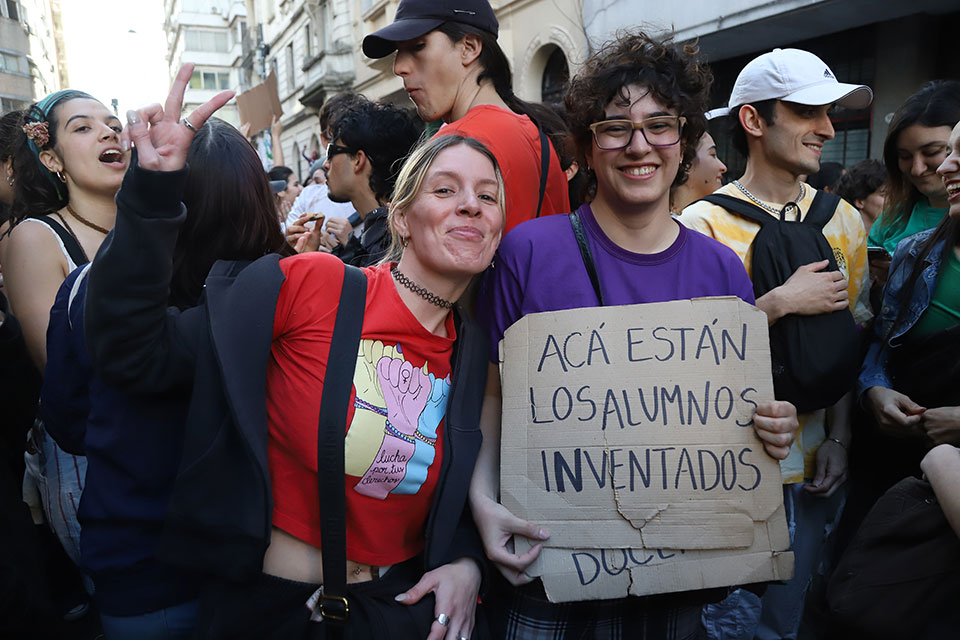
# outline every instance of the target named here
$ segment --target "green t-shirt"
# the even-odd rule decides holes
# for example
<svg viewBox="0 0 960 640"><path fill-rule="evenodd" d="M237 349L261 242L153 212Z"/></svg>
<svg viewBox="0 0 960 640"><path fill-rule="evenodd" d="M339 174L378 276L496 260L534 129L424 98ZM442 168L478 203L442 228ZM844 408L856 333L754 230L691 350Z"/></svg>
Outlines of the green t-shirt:
<svg viewBox="0 0 960 640"><path fill-rule="evenodd" d="M947 209L932 208L926 198L922 198L913 208L904 226L897 225L890 227L884 224L884 217L887 213L882 214L872 226L868 239L868 246L881 246L893 255L897 245L904 238L937 226L945 214Z"/></svg>
<svg viewBox="0 0 960 640"><path fill-rule="evenodd" d="M948 246L944 248L946 258L940 268L931 301L929 305L915 325L911 328L910 332L915 338L952 327L960 323L960 262L953 247Z"/></svg>

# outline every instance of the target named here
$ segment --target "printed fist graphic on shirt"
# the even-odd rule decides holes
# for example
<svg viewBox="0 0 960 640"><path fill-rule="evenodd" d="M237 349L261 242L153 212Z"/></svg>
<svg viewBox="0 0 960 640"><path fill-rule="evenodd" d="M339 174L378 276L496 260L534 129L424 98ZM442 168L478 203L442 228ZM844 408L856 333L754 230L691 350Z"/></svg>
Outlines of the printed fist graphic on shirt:
<svg viewBox="0 0 960 640"><path fill-rule="evenodd" d="M437 378L431 373L429 377L431 392L425 408L420 417L418 427L420 437L416 439L414 452L412 460L407 463L406 475L398 486L393 490L393 494L416 494L425 481L429 468L434 462L436 451L436 442L438 428L445 415L450 386L449 376L443 379Z"/></svg>
<svg viewBox="0 0 960 640"><path fill-rule="evenodd" d="M370 467L354 488L359 493L383 500L402 480L415 450L415 433L419 424L420 417L426 407L432 391L430 376L401 358L385 357L380 358L376 368L387 411L387 420L383 442Z"/></svg>

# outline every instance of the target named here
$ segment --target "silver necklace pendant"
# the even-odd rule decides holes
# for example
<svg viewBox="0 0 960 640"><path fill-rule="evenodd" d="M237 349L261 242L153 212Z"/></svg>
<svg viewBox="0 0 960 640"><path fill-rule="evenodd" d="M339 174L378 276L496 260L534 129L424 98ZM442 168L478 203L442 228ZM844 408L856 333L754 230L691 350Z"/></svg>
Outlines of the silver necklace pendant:
<svg viewBox="0 0 960 640"><path fill-rule="evenodd" d="M788 202L779 210L770 206L759 199L737 180L733 180L733 185L739 190L752 202L758 206L769 212L782 217L791 209L797 209L799 220L799 213L800 209L798 203L802 201L805 196L805 186L803 182L800 182L800 189L796 202Z"/></svg>

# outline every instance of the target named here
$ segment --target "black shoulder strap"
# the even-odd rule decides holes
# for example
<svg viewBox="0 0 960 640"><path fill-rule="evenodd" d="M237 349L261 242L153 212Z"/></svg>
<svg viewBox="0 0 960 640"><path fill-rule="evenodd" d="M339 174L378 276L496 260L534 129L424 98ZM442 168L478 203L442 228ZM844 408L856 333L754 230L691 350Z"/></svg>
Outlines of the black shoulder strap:
<svg viewBox="0 0 960 640"><path fill-rule="evenodd" d="M363 322L366 294L366 277L362 270L345 264L343 285L326 367L318 425L318 479L321 499L319 503L322 537L324 586L319 605L320 612L329 624L347 621L346 580L345 473L344 447L346 424L353 378Z"/></svg>
<svg viewBox="0 0 960 640"><path fill-rule="evenodd" d="M596 266L589 245L585 230L578 212L572 212L568 214L581 255L583 261L600 306L605 306L604 299Z"/></svg>
<svg viewBox="0 0 960 640"><path fill-rule="evenodd" d="M750 202L725 194L714 193L701 199L721 207L755 222L762 226L772 221L777 221L770 214L760 207Z"/></svg>
<svg viewBox="0 0 960 640"><path fill-rule="evenodd" d="M809 210L803 220L804 223L814 225L822 231L823 227L831 220L840 201L840 197L835 194L828 193L822 190L818 190L816 194Z"/></svg>
<svg viewBox="0 0 960 640"><path fill-rule="evenodd" d="M75 237L61 224L48 215L30 216L30 217L42 222L55 232L61 240L68 254L74 263L79 267L89 262L87 255Z"/></svg>
<svg viewBox="0 0 960 640"><path fill-rule="evenodd" d="M541 212L542 204L544 199L550 163L550 147L547 137L542 128L538 126L538 130L540 142L541 167L540 174L539 197L537 209L535 217L539 217Z"/></svg>

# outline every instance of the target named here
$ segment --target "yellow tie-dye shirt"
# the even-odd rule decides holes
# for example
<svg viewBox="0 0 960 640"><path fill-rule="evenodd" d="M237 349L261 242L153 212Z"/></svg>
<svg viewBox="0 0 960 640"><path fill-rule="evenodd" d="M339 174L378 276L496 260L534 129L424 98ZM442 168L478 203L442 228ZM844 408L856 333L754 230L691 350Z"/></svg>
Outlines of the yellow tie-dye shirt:
<svg viewBox="0 0 960 640"><path fill-rule="evenodd" d="M824 226L823 233L832 249L838 265L848 281L848 292L855 321L861 325L872 317L869 304L869 275L866 250L867 242L861 217L854 207L841 200L832 219ZM683 209L680 221L690 228L705 234L725 244L734 250L742 260L748 273L752 274L752 243L761 225L710 203L699 201ZM800 429L789 456L781 462L783 482L789 484L813 478L816 471L815 453L827 434L827 409L822 409L799 415ZM817 192L807 184L805 196L799 203L800 220L808 211ZM728 184L716 192L748 200L734 185ZM782 206L776 203L764 203L776 208Z"/></svg>

